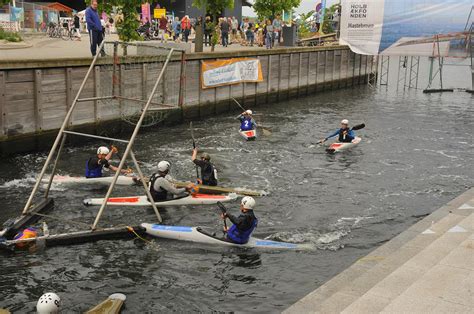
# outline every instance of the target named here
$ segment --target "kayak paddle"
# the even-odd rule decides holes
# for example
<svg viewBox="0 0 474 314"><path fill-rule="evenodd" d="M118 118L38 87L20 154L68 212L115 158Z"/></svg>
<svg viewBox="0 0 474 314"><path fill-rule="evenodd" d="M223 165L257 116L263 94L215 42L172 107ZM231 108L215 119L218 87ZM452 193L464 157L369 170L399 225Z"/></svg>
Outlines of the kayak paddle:
<svg viewBox="0 0 474 314"><path fill-rule="evenodd" d="M191 120L190 125L191 136L192 138L193 148L196 149L196 144L194 134L192 122ZM196 172L196 176L197 180L199 180L199 176L198 167L199 166L195 165Z"/></svg>
<svg viewBox="0 0 474 314"><path fill-rule="evenodd" d="M269 136L273 133L268 129L257 125L257 128L261 128L263 132L264 135L267 136ZM246 110L236 99L232 97L232 100L245 112Z"/></svg>
<svg viewBox="0 0 474 314"><path fill-rule="evenodd" d="M218 207L222 214L226 214L227 213L227 209L221 202L217 202ZM227 233L227 225L225 216L223 220L224 222L224 227Z"/></svg>
<svg viewBox="0 0 474 314"><path fill-rule="evenodd" d="M111 145L112 149L116 148L116 153L115 153L119 159L120 162L123 158L121 154L119 153L118 149L115 145ZM127 174L132 173L132 171L130 167L129 167L127 162L125 159L124 166L126 169L127 167Z"/></svg>
<svg viewBox="0 0 474 314"><path fill-rule="evenodd" d="M359 130L365 128L365 124L363 123L356 125L349 130ZM319 140L317 144L321 144L325 141Z"/></svg>

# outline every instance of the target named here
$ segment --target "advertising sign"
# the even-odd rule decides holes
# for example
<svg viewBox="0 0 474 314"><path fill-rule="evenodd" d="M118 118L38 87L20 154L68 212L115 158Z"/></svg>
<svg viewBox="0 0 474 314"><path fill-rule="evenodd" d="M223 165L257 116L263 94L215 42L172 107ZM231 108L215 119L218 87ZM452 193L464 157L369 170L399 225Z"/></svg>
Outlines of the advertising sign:
<svg viewBox="0 0 474 314"><path fill-rule="evenodd" d="M467 48L466 41L468 37L468 31L464 28L468 21L472 6L472 0L342 0L341 25L340 43L349 45L354 52L362 54L377 55L430 56L442 56L467 57Z"/></svg>
<svg viewBox="0 0 474 314"><path fill-rule="evenodd" d="M263 82L263 77L260 60L256 59L244 58L234 58L232 59L213 61L203 61L201 69L202 78L201 81L203 89L226 85L242 83L243 82Z"/></svg>

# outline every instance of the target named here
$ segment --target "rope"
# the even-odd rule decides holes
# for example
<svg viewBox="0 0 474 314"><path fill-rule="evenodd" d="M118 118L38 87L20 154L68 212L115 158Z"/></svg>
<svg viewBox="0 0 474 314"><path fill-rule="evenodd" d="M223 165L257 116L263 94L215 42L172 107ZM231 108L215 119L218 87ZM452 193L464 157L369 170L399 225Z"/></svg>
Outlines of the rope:
<svg viewBox="0 0 474 314"><path fill-rule="evenodd" d="M160 248L160 246L154 242L144 238L137 233L134 229L134 228L130 226L126 226L126 227L128 231L133 233L136 237L136 239L139 239L143 241L148 245L154 249L154 250L158 251Z"/></svg>

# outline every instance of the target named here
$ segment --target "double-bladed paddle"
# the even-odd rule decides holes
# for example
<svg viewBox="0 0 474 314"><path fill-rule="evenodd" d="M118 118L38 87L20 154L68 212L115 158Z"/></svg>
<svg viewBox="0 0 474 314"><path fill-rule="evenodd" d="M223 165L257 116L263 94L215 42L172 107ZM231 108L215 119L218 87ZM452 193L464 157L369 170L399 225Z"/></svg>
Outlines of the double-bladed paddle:
<svg viewBox="0 0 474 314"><path fill-rule="evenodd" d="M351 128L350 130L359 130L365 128L365 124L363 123L356 125ZM318 144L320 144L324 143L325 140L322 140L318 141Z"/></svg>
<svg viewBox="0 0 474 314"><path fill-rule="evenodd" d="M193 149L196 149L196 144L195 140L193 127L192 122L191 120L190 125L190 129L192 140L193 145ZM199 166L195 165L196 173L196 178L199 179L199 174L198 167Z"/></svg>
<svg viewBox="0 0 474 314"><path fill-rule="evenodd" d="M221 202L217 202L218 207L222 214L226 214L227 213L227 209ZM226 218L224 217L223 219L224 223L224 227L227 232L227 227Z"/></svg>
<svg viewBox="0 0 474 314"><path fill-rule="evenodd" d="M273 133L270 130L261 126L257 126L257 127L262 129L264 135L267 136L271 135ZM232 97L232 100L245 112L246 110L236 99Z"/></svg>

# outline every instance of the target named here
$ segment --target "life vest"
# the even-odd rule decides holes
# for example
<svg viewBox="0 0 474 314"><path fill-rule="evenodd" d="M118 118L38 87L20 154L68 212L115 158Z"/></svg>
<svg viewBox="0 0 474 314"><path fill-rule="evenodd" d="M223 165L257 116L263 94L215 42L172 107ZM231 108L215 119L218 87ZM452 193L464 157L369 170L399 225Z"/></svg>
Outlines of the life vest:
<svg viewBox="0 0 474 314"><path fill-rule="evenodd" d="M232 225L229 229L227 233L227 237L233 242L239 244L243 244L247 243L253 231L257 226L258 222L258 218L255 218L250 228L244 231L239 230L236 225Z"/></svg>
<svg viewBox="0 0 474 314"><path fill-rule="evenodd" d="M240 130L241 129L243 131L248 131L253 129L252 120L252 118L244 118L241 122Z"/></svg>
<svg viewBox="0 0 474 314"><path fill-rule="evenodd" d="M205 185L213 186L217 186L217 181L216 170L214 166L209 162L208 161L207 165L201 168L201 175L202 183Z"/></svg>
<svg viewBox="0 0 474 314"><path fill-rule="evenodd" d="M32 227L29 227L21 231L16 235L15 234L14 240L21 240L26 239L33 238L37 237L37 231L36 229ZM19 248L22 248L28 245L28 243L18 243L15 245Z"/></svg>
<svg viewBox="0 0 474 314"><path fill-rule="evenodd" d="M93 158L91 157L86 163L86 168L85 177L88 178L95 178L102 177L102 170L103 166L98 164L97 164L95 168L90 169L89 166L90 160Z"/></svg>
<svg viewBox="0 0 474 314"><path fill-rule="evenodd" d="M347 132L344 137L343 128L339 129L339 139L338 137L339 142L353 142L351 141L355 138L348 134L350 130L351 129L345 129Z"/></svg>
<svg viewBox="0 0 474 314"><path fill-rule="evenodd" d="M168 191L161 189L157 191L154 187L155 181L159 178L164 178L164 176L160 176L159 174L155 173L150 177L150 181L149 190L152 197L154 201L164 201L168 199Z"/></svg>

